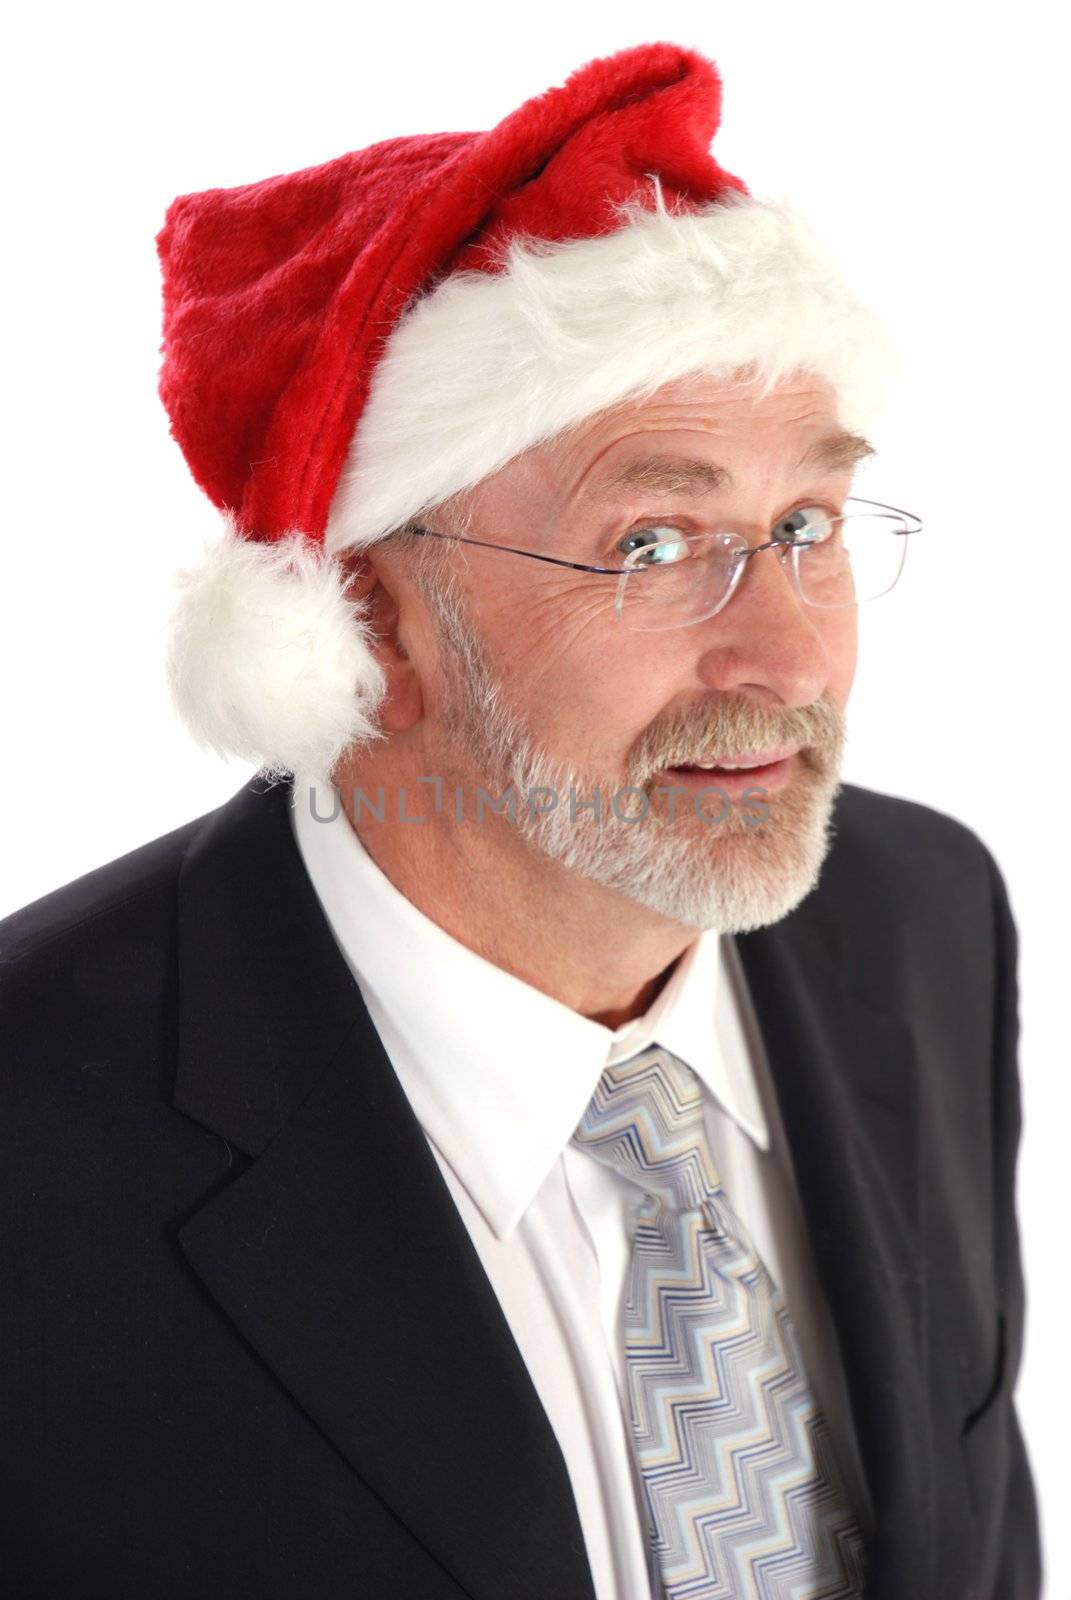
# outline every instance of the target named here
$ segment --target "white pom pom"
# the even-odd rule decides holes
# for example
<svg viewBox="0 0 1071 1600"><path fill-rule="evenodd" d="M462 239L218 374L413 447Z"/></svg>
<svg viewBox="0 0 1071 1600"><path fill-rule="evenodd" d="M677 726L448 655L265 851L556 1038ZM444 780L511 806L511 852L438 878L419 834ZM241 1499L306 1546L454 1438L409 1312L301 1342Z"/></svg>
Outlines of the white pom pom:
<svg viewBox="0 0 1071 1600"><path fill-rule="evenodd" d="M201 565L178 573L178 597L171 620L167 673L175 708L199 744L220 754L255 763L273 777L296 771L324 783L342 752L354 741L383 737L374 720L385 691L385 676L371 649L372 635L363 602L346 596L343 569L302 533L291 533L269 544L240 537L229 512L223 539L207 547Z"/></svg>

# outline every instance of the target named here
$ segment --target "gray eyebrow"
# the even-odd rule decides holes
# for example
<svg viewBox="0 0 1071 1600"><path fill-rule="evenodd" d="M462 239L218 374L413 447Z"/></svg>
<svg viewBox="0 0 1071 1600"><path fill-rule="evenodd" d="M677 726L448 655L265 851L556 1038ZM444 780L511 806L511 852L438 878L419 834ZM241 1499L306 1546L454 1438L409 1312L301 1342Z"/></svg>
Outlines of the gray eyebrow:
<svg viewBox="0 0 1071 1600"><path fill-rule="evenodd" d="M659 495L710 494L731 486L733 479L727 469L704 459L657 454L639 457L627 462L608 480L589 492L589 498L606 499L624 490L638 490ZM874 446L862 435L846 431L839 431L815 441L798 461L796 471L811 466L839 469L851 468L860 461L876 454Z"/></svg>

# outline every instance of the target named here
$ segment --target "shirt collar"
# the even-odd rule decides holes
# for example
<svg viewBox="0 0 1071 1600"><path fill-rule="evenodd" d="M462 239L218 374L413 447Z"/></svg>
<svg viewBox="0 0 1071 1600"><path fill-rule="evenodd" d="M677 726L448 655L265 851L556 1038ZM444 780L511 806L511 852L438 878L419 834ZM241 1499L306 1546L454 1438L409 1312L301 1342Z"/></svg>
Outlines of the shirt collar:
<svg viewBox="0 0 1071 1600"><path fill-rule="evenodd" d="M764 1149L769 1141L751 1074L719 1047L715 1019L725 978L719 934L704 930L688 948L646 1014L614 1030L582 1015L479 955L438 926L395 887L365 849L332 789L295 778L293 816L296 843L317 897L422 1127L466 1189L499 1239L508 1237L573 1135L605 1066L657 1042L687 1062L737 1123Z"/></svg>

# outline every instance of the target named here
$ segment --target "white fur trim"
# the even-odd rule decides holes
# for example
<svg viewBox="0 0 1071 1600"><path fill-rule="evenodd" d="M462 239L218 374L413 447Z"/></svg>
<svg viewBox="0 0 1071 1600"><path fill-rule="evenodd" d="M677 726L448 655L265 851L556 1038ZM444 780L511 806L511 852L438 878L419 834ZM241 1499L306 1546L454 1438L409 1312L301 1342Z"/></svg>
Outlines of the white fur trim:
<svg viewBox="0 0 1071 1600"><path fill-rule="evenodd" d="M325 783L341 752L354 740L380 736L374 720L386 686L383 671L369 648L370 631L361 602L346 597L341 567L299 532L269 544L240 538L228 513L223 539L207 547L200 566L178 573L179 594L171 621L167 669L174 706L198 742L222 755L252 761L272 776L298 771Z"/></svg>
<svg viewBox="0 0 1071 1600"><path fill-rule="evenodd" d="M465 272L450 276L406 309L380 360L331 509L325 544L329 551L368 545L414 515L492 473L519 453L614 404L695 372L731 375L746 367L768 387L799 369L830 380L843 426L865 430L884 402L889 380L901 370L901 357L883 323L851 294L800 212L785 201L762 201L735 192L693 214L669 212L656 177L654 209L632 202L619 208L624 225L604 237L557 243L513 238L498 273Z"/></svg>

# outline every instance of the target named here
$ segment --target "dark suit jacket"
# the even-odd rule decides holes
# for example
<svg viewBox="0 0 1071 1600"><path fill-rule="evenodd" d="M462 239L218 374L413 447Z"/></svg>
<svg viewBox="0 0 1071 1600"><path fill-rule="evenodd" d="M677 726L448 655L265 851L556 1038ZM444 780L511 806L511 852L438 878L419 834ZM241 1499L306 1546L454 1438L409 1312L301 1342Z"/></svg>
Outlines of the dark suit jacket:
<svg viewBox="0 0 1071 1600"><path fill-rule="evenodd" d="M290 833L288 786L253 780L220 808L26 907L0 925L0 1595L18 1600L591 1600L591 1573L562 1455L477 1256L317 902ZM777 1089L822 1282L834 1319L877 1523L868 1600L1037 1600L1039 1560L1034 1493L1013 1404L1025 1309L1013 1193L1018 1134L1016 931L992 856L968 829L931 809L847 785L819 887L783 922L736 939Z"/></svg>

